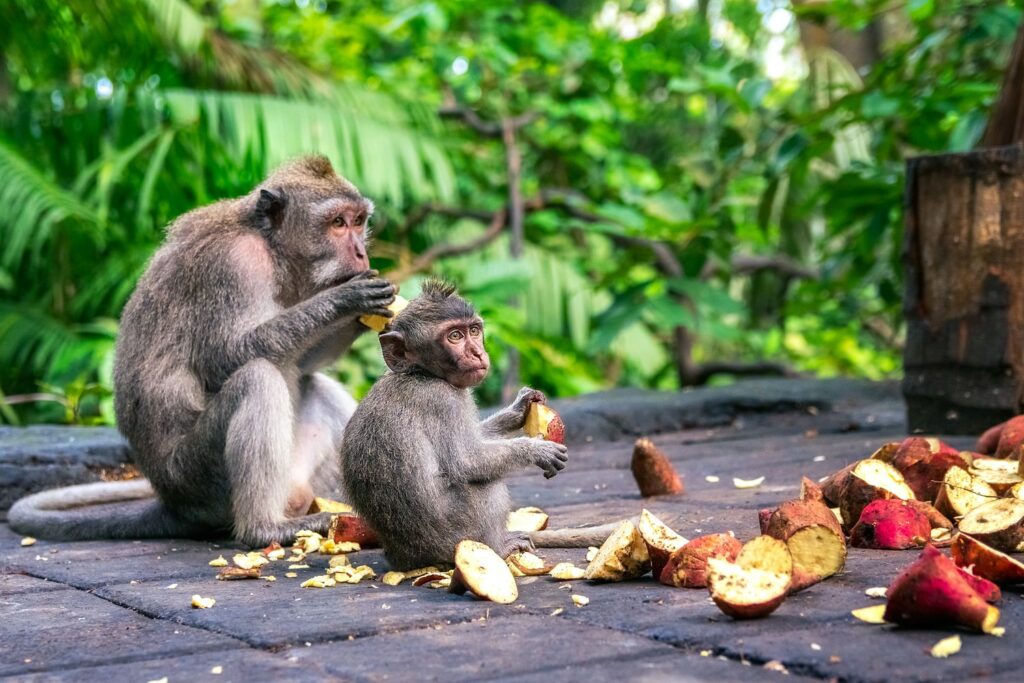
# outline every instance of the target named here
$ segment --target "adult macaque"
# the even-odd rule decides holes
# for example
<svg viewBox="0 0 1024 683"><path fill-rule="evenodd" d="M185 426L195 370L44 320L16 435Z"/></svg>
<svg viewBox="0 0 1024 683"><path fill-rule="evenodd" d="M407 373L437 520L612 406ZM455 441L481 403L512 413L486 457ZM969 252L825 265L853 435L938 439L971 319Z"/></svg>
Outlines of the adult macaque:
<svg viewBox="0 0 1024 683"><path fill-rule="evenodd" d="M490 363L484 347L484 324L470 304L456 294L452 286L428 280L421 293L392 321L391 329L379 338L390 373L378 380L350 420L342 445L343 478L351 503L379 534L389 563L398 570L452 562L456 543L467 538L485 543L503 556L532 546L535 536L506 531L506 518L512 505L503 477L516 470L537 465L550 479L565 467L567 453L564 445L519 435L531 402L546 400L540 392L524 387L510 406L481 422L470 389L484 380ZM581 545L602 541L608 529L593 534L554 532L558 543Z"/></svg>
<svg viewBox="0 0 1024 683"><path fill-rule="evenodd" d="M148 480L91 484L44 492L20 500L9 510L10 527L21 533L56 539L119 538L230 534L252 546L287 539L303 528L325 531L330 515L305 515L314 494L338 487L337 453L355 402L340 384L315 371L342 356L365 327L356 320L361 314L392 316L386 307L394 300L394 287L367 268L366 232L373 205L350 182L336 175L326 157L308 157L282 167L247 195L201 208L180 217L171 225L166 243L157 251L124 311L116 353L115 406L120 429L132 447L134 460Z"/></svg>

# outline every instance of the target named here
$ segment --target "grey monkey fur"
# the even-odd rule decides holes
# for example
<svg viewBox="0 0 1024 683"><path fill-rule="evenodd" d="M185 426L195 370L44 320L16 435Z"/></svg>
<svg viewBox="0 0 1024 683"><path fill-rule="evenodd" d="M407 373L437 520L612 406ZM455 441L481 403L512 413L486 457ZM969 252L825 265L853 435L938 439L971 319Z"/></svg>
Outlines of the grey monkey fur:
<svg viewBox="0 0 1024 683"><path fill-rule="evenodd" d="M341 385L316 370L340 357L366 328L356 320L363 314L384 315L395 294L392 285L368 272L364 229L373 205L350 183L337 175L325 157L308 157L281 167L247 195L194 210L174 221L123 312L115 365L115 403L118 422L147 481L100 483L43 492L20 500L10 509L9 523L16 532L47 538L66 539L230 535L252 546L286 539L302 528L325 530L330 515L304 516L313 493L327 493L339 485L336 453L355 402Z"/></svg>
<svg viewBox="0 0 1024 683"><path fill-rule="evenodd" d="M436 331L443 322L453 318L479 321L469 306L449 289L431 282L392 323L392 329L403 337L416 361L403 365L394 363L384 351L392 371L380 378L354 413L344 436L342 448L343 477L349 500L379 535L389 563L398 570L452 562L456 543L467 538L485 543L503 555L531 547L529 535L507 532L505 524L512 503L502 478L513 471L537 465L550 477L564 467L566 449L563 445L518 435L530 404L544 395L524 387L511 405L481 422L471 391L448 382L452 368L446 366Z"/></svg>

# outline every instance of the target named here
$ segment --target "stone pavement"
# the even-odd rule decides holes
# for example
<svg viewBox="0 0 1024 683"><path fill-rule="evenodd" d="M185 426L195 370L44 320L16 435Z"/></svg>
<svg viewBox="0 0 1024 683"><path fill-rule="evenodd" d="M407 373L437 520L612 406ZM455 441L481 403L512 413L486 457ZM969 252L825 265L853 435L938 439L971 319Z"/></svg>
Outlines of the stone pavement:
<svg viewBox="0 0 1024 683"><path fill-rule="evenodd" d="M145 681L350 681L505 680L528 681L737 681L834 679L852 681L1023 680L1024 601L1018 592L1004 591L1001 623L1008 630L1003 638L962 633L963 652L944 660L932 658L926 650L951 630L912 631L864 624L850 617L849 610L874 603L863 590L886 585L917 553L851 550L845 572L790 598L768 619L737 623L710 603L706 591L667 588L650 579L618 584L554 581L546 577L520 578L520 600L506 607L407 584L391 587L375 581L320 590L299 588L300 581L323 572L329 558L311 554L310 567L289 580L283 562L264 567L277 581L218 582L207 562L238 547L232 544L174 540L126 542L39 543L23 549L10 529L0 524L0 675L19 680ZM647 507L685 536L732 530L743 540L757 534L757 509L797 495L800 476L821 477L903 435L902 405L894 385L843 381L776 380L668 395L620 391L557 404L569 428L571 465L552 481L530 471L510 479L515 503L544 507L555 527L616 520ZM124 460L123 446L111 432L50 429L0 433L0 489L31 490L50 483L90 480ZM685 477L687 491L683 496L641 500L628 470L633 436L651 433ZM581 549L540 551L547 559L585 564ZM387 570L379 550L352 554L352 561ZM730 479L763 476L767 479L758 489L736 490ZM218 599L212 610L190 608L193 592ZM574 607L571 593L589 596L590 605Z"/></svg>

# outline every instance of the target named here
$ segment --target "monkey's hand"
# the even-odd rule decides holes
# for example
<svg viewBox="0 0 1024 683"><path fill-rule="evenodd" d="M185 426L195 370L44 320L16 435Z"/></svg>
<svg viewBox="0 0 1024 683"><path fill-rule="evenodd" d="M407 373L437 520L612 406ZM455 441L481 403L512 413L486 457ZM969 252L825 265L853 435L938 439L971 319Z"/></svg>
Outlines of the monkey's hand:
<svg viewBox="0 0 1024 683"><path fill-rule="evenodd" d="M530 406L534 403L544 403L547 397L541 392L527 387L523 387L513 402L507 407L496 413L481 423L481 427L486 435L507 438L523 429Z"/></svg>
<svg viewBox="0 0 1024 683"><path fill-rule="evenodd" d="M533 463L540 467L544 472L544 476L549 479L555 476L565 468L568 458L566 445L539 439L529 439L531 443L531 452L533 456Z"/></svg>
<svg viewBox="0 0 1024 683"><path fill-rule="evenodd" d="M521 388L513 402L509 407L508 410L515 414L519 420L516 429L522 428L525 422L530 406L534 403L545 403L547 399L543 392L527 387Z"/></svg>
<svg viewBox="0 0 1024 683"><path fill-rule="evenodd" d="M325 292L338 316L359 315L374 315L391 318L394 314L387 308L395 299L395 286L388 281L377 277L378 272L374 270L367 270L347 281L330 289Z"/></svg>

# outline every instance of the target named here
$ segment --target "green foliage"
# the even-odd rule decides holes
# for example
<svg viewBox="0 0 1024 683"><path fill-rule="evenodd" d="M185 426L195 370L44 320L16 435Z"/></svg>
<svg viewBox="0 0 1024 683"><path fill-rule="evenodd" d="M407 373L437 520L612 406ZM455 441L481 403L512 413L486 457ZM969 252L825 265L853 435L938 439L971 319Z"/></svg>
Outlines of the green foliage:
<svg viewBox="0 0 1024 683"><path fill-rule="evenodd" d="M0 403L0 420L110 421L110 372L118 314L171 219L196 206L245 192L280 160L307 152L327 152L339 169L379 203L373 260L383 270L403 267L425 250L480 237L488 221L419 211L426 204L444 204L470 216L502 209L509 195L505 151L500 137L482 135L457 118L443 123L436 112L458 104L488 123L528 114L533 120L518 131L526 212L524 255L512 260L506 234L481 249L438 260L430 270L456 280L488 320L489 345L497 370L482 388L482 402L496 401L509 348L519 350L522 380L557 396L621 385L673 388L679 386L679 327L693 333L693 360L775 360L812 373L888 377L900 370L903 163L912 154L967 150L979 139L1022 13L1016 0L915 1L901 5L875 0L804 2L729 0L682 9L664 2L376 1L8 0L0 72L0 377L0 388L17 408ZM816 26L823 32L884 30L882 49L860 70L833 48L806 38ZM367 334L335 371L360 395L384 369L375 340ZM814 275L795 279L739 265L752 257L787 261ZM412 274L402 293L414 295L421 274Z"/></svg>

